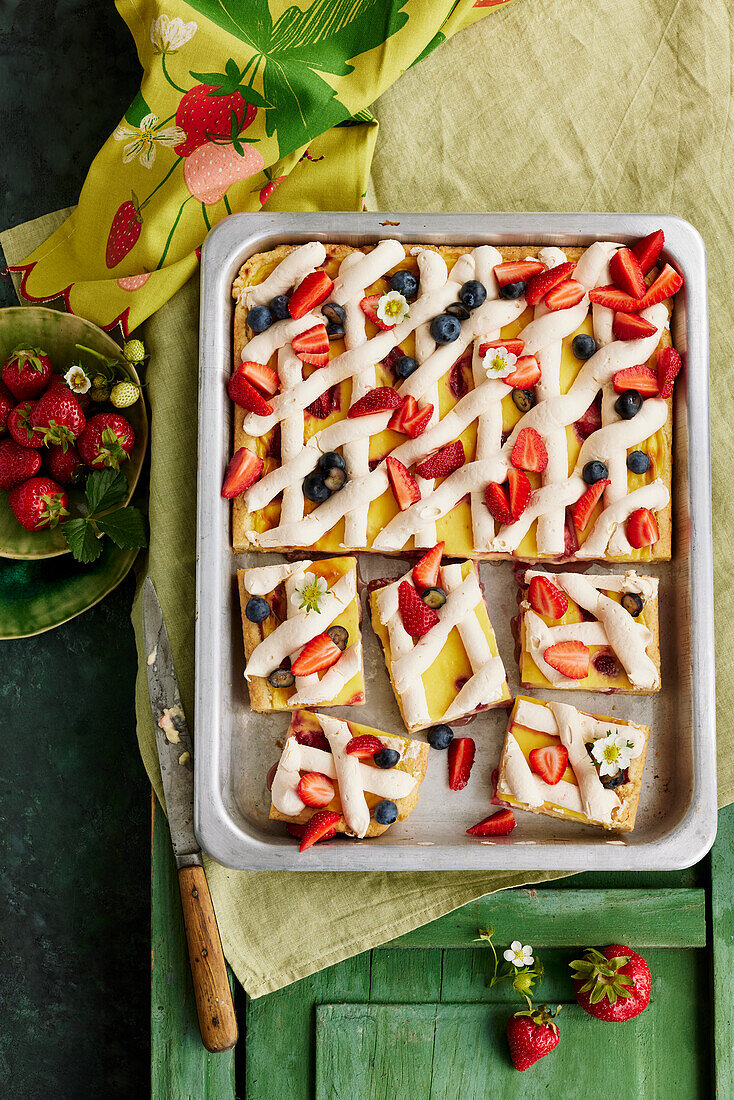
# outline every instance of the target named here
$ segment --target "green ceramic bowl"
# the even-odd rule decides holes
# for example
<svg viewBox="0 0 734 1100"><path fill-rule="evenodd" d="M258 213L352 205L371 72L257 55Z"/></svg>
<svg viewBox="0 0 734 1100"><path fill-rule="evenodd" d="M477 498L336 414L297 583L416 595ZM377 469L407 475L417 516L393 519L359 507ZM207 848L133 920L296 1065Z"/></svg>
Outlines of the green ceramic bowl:
<svg viewBox="0 0 734 1100"><path fill-rule="evenodd" d="M77 351L76 344L82 344L106 356L121 358L121 349L110 336L91 322L80 317L44 307L13 307L0 310L0 363L4 361L17 346L25 344L44 349L48 354L57 373L64 374L74 361L80 361L92 371L94 364L93 357ZM49 558L70 553L60 528L30 532L17 523L10 509L6 493L0 491L0 557L31 560ZM140 475L148 441L148 421L143 399L123 412L135 431L136 443L128 461L121 466L129 485L128 501L132 495ZM69 494L72 515L75 502L83 500L83 489L70 489ZM129 376L139 383L136 371L128 365Z"/></svg>

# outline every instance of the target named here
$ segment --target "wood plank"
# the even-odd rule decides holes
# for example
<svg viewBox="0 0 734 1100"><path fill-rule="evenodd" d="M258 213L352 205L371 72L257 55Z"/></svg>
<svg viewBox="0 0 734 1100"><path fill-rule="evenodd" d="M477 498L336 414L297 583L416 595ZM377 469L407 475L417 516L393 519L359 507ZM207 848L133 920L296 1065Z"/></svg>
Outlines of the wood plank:
<svg viewBox="0 0 734 1100"><path fill-rule="evenodd" d="M669 947L706 946L705 893L703 889L673 889L654 890L548 890L520 889L488 895L386 944L384 948L455 948L471 946L479 928L494 926L496 943L507 943L517 938L539 946L562 947L586 943L623 942L627 939L639 945Z"/></svg>
<svg viewBox="0 0 734 1100"><path fill-rule="evenodd" d="M183 924L180 894L167 820L152 794L151 940L151 1100L235 1100L234 1050L210 1055L201 1042Z"/></svg>
<svg viewBox="0 0 734 1100"><path fill-rule="evenodd" d="M719 811L719 820L717 840L711 852L711 908L713 963L713 981L714 1057L716 1093L721 1098L734 1096L734 1000L731 993L734 976L734 805Z"/></svg>
<svg viewBox="0 0 734 1100"><path fill-rule="evenodd" d="M398 950L376 950L371 953L370 992L369 1000L379 1002L397 1000L406 1003L431 1002L441 1000L443 952L427 949L407 952Z"/></svg>

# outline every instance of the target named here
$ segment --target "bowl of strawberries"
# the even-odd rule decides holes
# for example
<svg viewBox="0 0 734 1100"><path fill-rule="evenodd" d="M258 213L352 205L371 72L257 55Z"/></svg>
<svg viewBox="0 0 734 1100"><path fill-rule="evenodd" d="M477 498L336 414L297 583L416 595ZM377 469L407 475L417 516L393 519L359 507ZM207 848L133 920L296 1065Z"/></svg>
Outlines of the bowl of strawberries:
<svg viewBox="0 0 734 1100"><path fill-rule="evenodd" d="M30 559L48 558L71 552L64 524L89 513L84 488L93 471L114 470L124 475L128 485L122 505L127 504L138 482L147 444L147 416L135 365L123 357L122 350L108 334L84 318L41 307L13 307L0 310L0 557Z"/></svg>

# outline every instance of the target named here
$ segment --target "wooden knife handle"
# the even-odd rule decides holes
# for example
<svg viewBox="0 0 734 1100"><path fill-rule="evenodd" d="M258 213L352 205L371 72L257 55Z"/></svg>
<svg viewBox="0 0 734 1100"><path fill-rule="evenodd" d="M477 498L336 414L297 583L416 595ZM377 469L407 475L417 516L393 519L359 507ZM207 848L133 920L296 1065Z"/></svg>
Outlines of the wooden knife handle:
<svg viewBox="0 0 734 1100"><path fill-rule="evenodd" d="M178 874L187 942L200 1030L204 1045L210 1052L224 1052L234 1047L238 1037L238 1030L224 956L205 872L202 866L180 867Z"/></svg>

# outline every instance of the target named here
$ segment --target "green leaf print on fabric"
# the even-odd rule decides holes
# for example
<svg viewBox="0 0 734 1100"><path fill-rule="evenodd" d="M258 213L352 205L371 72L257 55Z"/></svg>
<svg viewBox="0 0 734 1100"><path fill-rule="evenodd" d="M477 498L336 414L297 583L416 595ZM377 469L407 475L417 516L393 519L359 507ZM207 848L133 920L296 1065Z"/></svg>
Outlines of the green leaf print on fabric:
<svg viewBox="0 0 734 1100"><path fill-rule="evenodd" d="M126 122L133 127L139 127L143 119L151 114L151 110L144 98L141 92L138 92L126 112L124 117Z"/></svg>

